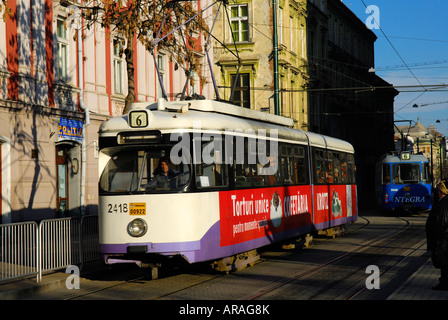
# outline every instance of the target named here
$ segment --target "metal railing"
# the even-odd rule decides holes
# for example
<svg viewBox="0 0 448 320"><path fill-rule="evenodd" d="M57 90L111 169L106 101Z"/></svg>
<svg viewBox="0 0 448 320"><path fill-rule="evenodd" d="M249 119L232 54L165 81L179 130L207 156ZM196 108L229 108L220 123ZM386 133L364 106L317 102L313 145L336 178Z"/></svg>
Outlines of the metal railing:
<svg viewBox="0 0 448 320"><path fill-rule="evenodd" d="M38 274L37 231L37 222L25 222L23 223L16 223L0 225L0 239L1 247L0 258L1 270L0 281L19 278Z"/></svg>
<svg viewBox="0 0 448 320"><path fill-rule="evenodd" d="M66 218L50 220L43 220L39 226L39 254L38 256L40 260L38 264L40 266L39 270L38 281L42 280L42 273L67 267L67 266L79 263L79 224L80 219Z"/></svg>
<svg viewBox="0 0 448 320"><path fill-rule="evenodd" d="M39 225L35 222L28 222L0 225L0 242L1 248L0 255L1 272L0 281L15 279L36 275L37 283L41 281L43 273L68 267L70 265L82 265L87 262L100 259L98 247L98 221L97 216L84 216L80 218L66 218L46 220L41 221Z"/></svg>

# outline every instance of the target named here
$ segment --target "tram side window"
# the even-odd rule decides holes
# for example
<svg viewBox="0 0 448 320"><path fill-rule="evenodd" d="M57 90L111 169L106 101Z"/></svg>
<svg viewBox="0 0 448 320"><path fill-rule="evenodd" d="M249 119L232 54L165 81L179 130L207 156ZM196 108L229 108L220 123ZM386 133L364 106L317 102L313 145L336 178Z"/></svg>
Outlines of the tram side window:
<svg viewBox="0 0 448 320"><path fill-rule="evenodd" d="M340 183L345 184L348 182L347 167L347 154L345 153L340 153L340 158L339 177Z"/></svg>
<svg viewBox="0 0 448 320"><path fill-rule="evenodd" d="M287 185L306 184L308 180L307 170L305 158L305 148L301 146L287 145L280 145L280 164L278 169L279 173L278 178L280 184Z"/></svg>
<svg viewBox="0 0 448 320"><path fill-rule="evenodd" d="M232 164L234 183L236 188L244 188L274 185L278 185L282 182L279 178L278 156L275 150L269 151L270 143L267 141L262 141L250 138L234 137L231 144L225 147L228 148L232 148ZM268 158L266 163L261 163L258 154L259 151ZM226 151L226 157L229 152ZM264 148L259 150L258 148Z"/></svg>
<svg viewBox="0 0 448 320"><path fill-rule="evenodd" d="M233 159L234 177L235 187L239 188L243 187L252 187L252 177L255 170L255 166L250 164L249 159L249 154L254 151L249 149L249 144L252 148L253 143L249 143L248 139L242 137L234 137L234 143L228 147L233 147ZM253 154L250 155L253 156Z"/></svg>
<svg viewBox="0 0 448 320"><path fill-rule="evenodd" d="M281 152L280 163L280 169L279 167L280 174L280 178L283 183L283 184L288 185L296 184L295 174L294 169L294 150L292 145L285 145L280 147Z"/></svg>
<svg viewBox="0 0 448 320"><path fill-rule="evenodd" d="M314 183L317 184L325 184L326 182L326 166L325 151L320 149L314 149L313 154L313 173Z"/></svg>
<svg viewBox="0 0 448 320"><path fill-rule="evenodd" d="M256 148L262 148L259 150L257 149L260 154L268 158L268 162L262 165L258 156L257 157L257 169L255 174L253 177L255 187L256 186L275 186L284 184L282 177L281 170L287 170L287 168L283 168L285 165L285 161L281 155L281 150L279 153L279 149L283 148L277 145L276 149L270 149L271 146L269 141L259 141ZM262 146L263 142L266 145Z"/></svg>
<svg viewBox="0 0 448 320"><path fill-rule="evenodd" d="M294 171L295 183L298 184L308 184L308 179L307 160L305 147L300 146L296 146L295 148L294 146Z"/></svg>
<svg viewBox="0 0 448 320"><path fill-rule="evenodd" d="M334 169L334 183L342 183L341 174L341 153L334 153L334 158L333 163Z"/></svg>
<svg viewBox="0 0 448 320"><path fill-rule="evenodd" d="M390 164L386 163L383 164L382 177L382 183L385 184L390 184L391 180L391 171Z"/></svg>
<svg viewBox="0 0 448 320"><path fill-rule="evenodd" d="M352 154L348 154L347 157L347 183L350 184L354 184L356 183L355 174L355 164L354 157Z"/></svg>
<svg viewBox="0 0 448 320"><path fill-rule="evenodd" d="M252 154L252 156L256 155L256 164L253 168L253 173L252 178L254 187L262 186L266 186L274 184L275 178L272 174L276 172L276 168L270 166L275 166L275 161L274 157L268 157L270 146L269 141L259 139L255 146L254 141L251 141L250 151ZM259 152L269 158L267 159L267 163L261 163L258 154ZM257 154L253 153L257 152Z"/></svg>
<svg viewBox="0 0 448 320"><path fill-rule="evenodd" d="M327 154L328 155L327 160L326 172L327 172L326 178L326 182L330 184L336 183L335 184L341 183L343 182L341 176L341 153L333 151L328 151Z"/></svg>
<svg viewBox="0 0 448 320"><path fill-rule="evenodd" d="M422 179L423 183L431 183L431 178L429 172L429 163L422 163Z"/></svg>
<svg viewBox="0 0 448 320"><path fill-rule="evenodd" d="M223 150L223 140L221 136L214 136L212 140L202 142L201 151L201 163L196 165L196 184L198 188L219 187L223 187L228 186L228 168L223 162L224 151Z"/></svg>

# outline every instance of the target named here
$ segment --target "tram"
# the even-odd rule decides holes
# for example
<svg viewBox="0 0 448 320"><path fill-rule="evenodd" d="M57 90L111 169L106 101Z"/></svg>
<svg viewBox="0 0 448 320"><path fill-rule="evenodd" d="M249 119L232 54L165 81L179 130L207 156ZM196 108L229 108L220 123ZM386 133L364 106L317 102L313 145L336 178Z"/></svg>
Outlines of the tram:
<svg viewBox="0 0 448 320"><path fill-rule="evenodd" d="M429 210L432 206L432 189L431 178L429 172L429 162L427 158L421 154L413 154L408 151L399 153L395 152L383 156L376 164L376 193L378 206L386 211L395 211L399 210L408 212Z"/></svg>
<svg viewBox="0 0 448 320"><path fill-rule="evenodd" d="M357 219L357 192L355 178L354 149L350 143L335 138L293 129L292 119L243 108L219 101L205 100L168 101L161 99L153 104L135 103L129 114L109 119L102 124L99 131L99 225L100 247L106 263L110 264L127 262L146 263L155 259L179 256L191 263L214 261L216 269L234 268L237 259L250 263L257 259L256 248L319 231L337 228Z"/></svg>

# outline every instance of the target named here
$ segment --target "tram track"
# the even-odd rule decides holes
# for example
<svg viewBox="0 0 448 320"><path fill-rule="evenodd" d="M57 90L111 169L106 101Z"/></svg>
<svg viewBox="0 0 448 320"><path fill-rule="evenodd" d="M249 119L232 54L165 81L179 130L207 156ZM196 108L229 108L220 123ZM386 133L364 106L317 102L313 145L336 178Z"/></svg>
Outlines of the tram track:
<svg viewBox="0 0 448 320"><path fill-rule="evenodd" d="M127 280L121 281L112 285L105 286L100 288L85 289L78 293L72 292L64 296L60 296L56 299L61 300L74 300L87 298L90 296L96 295L102 292L105 292L109 290L114 290L119 288L130 284L134 282L142 281L146 281L151 276L147 275L138 275ZM211 275L211 277L203 281L186 286L170 292L165 293L153 298L155 300L163 299L167 298L171 295L179 293L182 291L191 289L198 285L202 285L222 277L226 277L226 275L222 273ZM366 223L349 232L354 232L364 228L370 224L370 221L366 218L361 216L358 218L364 219ZM288 282L280 280L281 285L278 286L278 283L274 283L274 287L272 287L272 290ZM256 262L256 264L262 263L266 261L266 259L262 259ZM247 299L249 300L255 299L260 295L256 295ZM334 260L331 260L323 265L329 264ZM317 266L316 270L320 268L321 266ZM336 260L342 259L339 256ZM263 292L260 296L264 294Z"/></svg>
<svg viewBox="0 0 448 320"><path fill-rule="evenodd" d="M286 286L315 277L320 272L325 268L330 267L353 255L365 253L367 251L371 248L378 250L390 247L389 243L395 240L386 240L407 231L412 225L408 218L396 217L397 220L404 222L404 225L389 232L379 239L376 237L373 239L367 241L352 251L346 252L340 255L322 263L309 269L297 271L297 273L291 274L265 287L256 294L248 298L248 300L260 299L264 299L272 295L273 292L282 290ZM425 242L407 254L400 260L388 268L379 275L382 277L388 272L392 270L409 258L414 253L420 250L427 243ZM362 216L358 217L365 220L366 223L347 233L355 233L360 230L373 225L368 218ZM345 299L350 300L355 299L358 295L366 290L365 282L360 284L361 288L356 290L356 292Z"/></svg>
<svg viewBox="0 0 448 320"><path fill-rule="evenodd" d="M150 275L136 268L127 275L117 275L125 280L111 280L114 276L110 274L103 279L99 277L81 285L82 290L69 292L65 291L64 295L54 295L54 299L65 300L88 299L115 299L119 292L137 290L145 293L139 295L139 299L158 300L194 298L199 299L227 299L244 300L285 299L284 293L295 287L304 285L304 283L316 281L324 274L328 274L344 266L346 274L340 275L318 288L316 293L309 297L293 296L294 299L322 299L320 294L346 283L354 283L341 295L336 295L337 299L353 300L368 297L371 292L365 288L365 267L369 264L381 264L381 279L394 279L394 272L415 257L420 257L425 243L412 241L412 235L421 227L408 218L396 217L393 223L383 221L381 217L360 216L358 221L363 223L358 226L354 226L345 232L345 237L334 239L319 239L313 242L309 248L282 252L269 249L273 254L264 255L253 267L241 272L236 272L229 275L204 271L195 265L190 268L167 271L158 281L150 280ZM243 280L254 284L254 290L247 289L232 295L218 294L219 291ZM263 276L264 272L277 263L281 263L289 269L276 274L269 273L269 276ZM321 252L320 257L314 258L319 251L328 252L328 258ZM395 260L381 260L389 255L393 255ZM322 250L323 246L333 248L334 252ZM409 239L397 247L396 242L403 239ZM308 263L303 254L312 259ZM362 236L362 242L357 241ZM259 281L259 277L265 280Z"/></svg>
<svg viewBox="0 0 448 320"><path fill-rule="evenodd" d="M390 246L389 244L394 241L394 239L387 241L387 239L397 235L409 229L412 225L408 219L399 217L395 218L405 224L400 227L393 229L379 239L376 237L373 239L367 241L354 250L342 254L316 266L288 274L287 276L281 277L257 290L259 291L249 296L241 297L238 299L248 300L264 299L276 290L280 290L284 287L298 281L302 281L311 278L324 268L332 265L354 254L361 253L365 250L367 250L372 247L377 248L386 248ZM349 231L347 234L353 234L360 230L373 225L370 219L366 217L359 217L365 221L364 224ZM271 262L275 262L275 259L262 259L257 264L261 264ZM405 260L405 258L395 264L390 270L401 262ZM188 288L175 292L177 293L188 290ZM169 298L170 295L165 295L162 299ZM425 244L421 244L419 248L420 248ZM417 249L412 252L418 251Z"/></svg>

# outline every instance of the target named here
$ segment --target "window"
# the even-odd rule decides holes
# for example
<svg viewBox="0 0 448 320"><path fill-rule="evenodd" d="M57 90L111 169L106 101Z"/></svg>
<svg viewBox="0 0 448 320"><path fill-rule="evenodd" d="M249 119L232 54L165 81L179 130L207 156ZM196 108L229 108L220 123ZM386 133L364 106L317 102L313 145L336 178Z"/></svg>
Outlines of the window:
<svg viewBox="0 0 448 320"><path fill-rule="evenodd" d="M232 167L234 175L234 179L235 187L239 188L244 187L252 187L252 178L254 171L253 165L249 164L249 160L248 139L241 137L235 137L235 138L230 145L226 145L226 148L233 148L233 163ZM244 153L241 152L243 149Z"/></svg>
<svg viewBox="0 0 448 320"><path fill-rule="evenodd" d="M249 41L249 31L248 8L248 4L243 4L241 5L234 5L230 6L230 20L232 36L229 40L233 42L233 41L238 42L244 42Z"/></svg>
<svg viewBox="0 0 448 320"><path fill-rule="evenodd" d="M67 30L64 24L64 20L57 18L57 52L56 75L56 79L63 81L68 81L68 43Z"/></svg>
<svg viewBox="0 0 448 320"><path fill-rule="evenodd" d="M159 69L160 77L160 81L158 78L156 82L157 84L157 98L159 98L163 97L162 88L162 83L164 87L165 85L165 72L166 68L165 63L165 55L163 54L158 54L157 59L157 64Z"/></svg>
<svg viewBox="0 0 448 320"><path fill-rule="evenodd" d="M301 57L304 58L306 57L306 44L305 29L304 25L302 25L300 26L300 30L301 48ZM313 41L311 38L311 43L312 45ZM313 52L310 53L313 54Z"/></svg>
<svg viewBox="0 0 448 320"><path fill-rule="evenodd" d="M329 151L327 153L328 158L327 161L327 183L341 183L340 168L341 167L340 154L339 152Z"/></svg>
<svg viewBox="0 0 448 320"><path fill-rule="evenodd" d="M189 95L192 96L197 93L195 89L196 85L198 82L198 77L195 71L189 71L191 72L191 76L188 84L189 86Z"/></svg>
<svg viewBox="0 0 448 320"><path fill-rule="evenodd" d="M313 154L314 172L314 183L317 184L326 184L326 169L325 150L315 149Z"/></svg>
<svg viewBox="0 0 448 320"><path fill-rule="evenodd" d="M246 108L250 108L250 78L249 74L241 74L237 75L231 75L231 89L235 84L235 89L232 97L231 102L236 105ZM236 85L235 83L236 80Z"/></svg>
<svg viewBox="0 0 448 320"><path fill-rule="evenodd" d="M355 167L355 163L354 156L351 154L347 154L346 158L347 168L347 183L350 184L354 184L356 183L355 172L356 171Z"/></svg>
<svg viewBox="0 0 448 320"><path fill-rule="evenodd" d="M401 184L420 183L420 163L402 163L400 164L392 164L393 184Z"/></svg>
<svg viewBox="0 0 448 320"><path fill-rule="evenodd" d="M429 171L429 163L422 163L422 179L423 183L431 183Z"/></svg>
<svg viewBox="0 0 448 320"><path fill-rule="evenodd" d="M114 39L113 42L113 57L114 79L114 93L117 94L122 94L123 92L123 64L124 64L122 56L123 49L122 45L122 41L119 39Z"/></svg>
<svg viewBox="0 0 448 320"><path fill-rule="evenodd" d="M100 192L117 193L149 193L169 191L182 191L189 181L190 177L190 165L184 161L177 165L170 162L169 158L170 152L170 147L162 148L154 147L150 149L140 149L120 151L112 155L102 174L100 181Z"/></svg>
<svg viewBox="0 0 448 320"><path fill-rule="evenodd" d="M223 140L221 136L210 135L210 141L202 141L201 151L201 163L196 165L196 184L198 188L206 188L223 187L228 186L228 175L227 170L228 168L226 164L222 163L223 147Z"/></svg>
<svg viewBox="0 0 448 320"><path fill-rule="evenodd" d="M305 148L301 146L285 145L281 145L280 148L279 180L281 185L287 185L308 184L308 176L306 159L305 154Z"/></svg>
<svg viewBox="0 0 448 320"><path fill-rule="evenodd" d="M308 165L306 151L305 147L299 146L295 147L294 148L294 154L293 152L294 160L294 171L295 183L298 184L308 184L309 177L308 174Z"/></svg>
<svg viewBox="0 0 448 320"><path fill-rule="evenodd" d="M293 17L290 17L290 51L295 52L296 52L295 48L295 44L294 39L296 38L294 32L295 34L295 30L294 21Z"/></svg>
<svg viewBox="0 0 448 320"><path fill-rule="evenodd" d="M383 166L382 173L383 177L382 175L383 184L390 184L391 180L391 168L389 164L388 163L384 163Z"/></svg>

